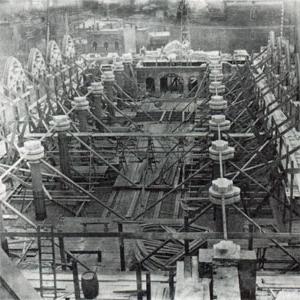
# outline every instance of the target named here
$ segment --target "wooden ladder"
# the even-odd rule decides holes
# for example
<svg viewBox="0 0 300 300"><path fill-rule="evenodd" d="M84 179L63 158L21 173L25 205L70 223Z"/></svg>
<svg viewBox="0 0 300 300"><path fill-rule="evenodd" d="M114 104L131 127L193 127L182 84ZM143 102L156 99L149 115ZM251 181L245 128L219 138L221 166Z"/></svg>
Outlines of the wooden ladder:
<svg viewBox="0 0 300 300"><path fill-rule="evenodd" d="M190 199L185 203L185 207L189 210L193 211L202 209L207 204L196 199L202 195L199 189L202 185L205 185L207 180L210 176L209 170L204 169L190 180L190 181L185 184L186 191L185 192L185 198ZM190 164L186 166L185 171L185 178L189 177L193 173L199 168L201 167L201 162L203 159L203 154L200 152L198 147L195 147L191 152ZM194 142L198 145L198 139L196 138Z"/></svg>
<svg viewBox="0 0 300 300"><path fill-rule="evenodd" d="M49 299L57 299L56 269L55 249L54 236L54 231L53 226L46 226L40 227L39 225L38 230L38 244L39 262L40 284L40 293L42 298ZM49 235L47 237L43 236L43 232Z"/></svg>

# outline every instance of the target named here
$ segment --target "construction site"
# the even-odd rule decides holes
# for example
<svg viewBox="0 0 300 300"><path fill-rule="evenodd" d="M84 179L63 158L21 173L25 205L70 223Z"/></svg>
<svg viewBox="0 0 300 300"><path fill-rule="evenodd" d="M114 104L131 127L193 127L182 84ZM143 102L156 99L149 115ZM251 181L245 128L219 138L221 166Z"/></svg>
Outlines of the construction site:
<svg viewBox="0 0 300 300"><path fill-rule="evenodd" d="M0 0L0 9L10 8L1 20L0 57L0 300L84 299L121 300L300 300L300 0L203 0L203 7L188 0L172 1L168 4L155 1L101 1L73 1L72 8L66 0L60 7L57 1L25 1L21 11L13 12L18 5ZM116 13L123 10L126 5L126 17Z"/></svg>

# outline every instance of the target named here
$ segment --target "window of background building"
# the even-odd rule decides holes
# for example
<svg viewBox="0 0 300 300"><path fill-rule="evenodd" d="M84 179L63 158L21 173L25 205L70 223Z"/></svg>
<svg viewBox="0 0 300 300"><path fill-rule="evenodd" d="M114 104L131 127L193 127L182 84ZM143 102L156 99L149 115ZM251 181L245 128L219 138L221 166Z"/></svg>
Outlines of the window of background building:
<svg viewBox="0 0 300 300"><path fill-rule="evenodd" d="M119 42L117 41L115 41L115 50L118 51L119 49Z"/></svg>
<svg viewBox="0 0 300 300"><path fill-rule="evenodd" d="M254 2L253 5L250 10L250 20L252 20L252 21L257 19L257 12Z"/></svg>
<svg viewBox="0 0 300 300"><path fill-rule="evenodd" d="M109 46L108 42L104 42L104 48L107 52Z"/></svg>
<svg viewBox="0 0 300 300"><path fill-rule="evenodd" d="M97 42L95 41L93 41L92 46L93 49L96 53L97 49Z"/></svg>

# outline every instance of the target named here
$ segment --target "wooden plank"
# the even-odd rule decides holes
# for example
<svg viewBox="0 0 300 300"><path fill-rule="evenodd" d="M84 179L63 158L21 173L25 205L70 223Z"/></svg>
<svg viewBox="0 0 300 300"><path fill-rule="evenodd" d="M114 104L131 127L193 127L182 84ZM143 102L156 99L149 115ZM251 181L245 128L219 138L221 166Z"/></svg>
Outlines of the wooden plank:
<svg viewBox="0 0 300 300"><path fill-rule="evenodd" d="M144 171L146 166L146 161L141 162L143 163L136 163L138 162L131 163L123 173L125 175L132 181L135 183L139 183L140 182ZM119 188L123 187L130 186L130 183L122 177L120 176L118 176L113 187L115 188Z"/></svg>
<svg viewBox="0 0 300 300"><path fill-rule="evenodd" d="M145 188L145 184L138 184L140 185L133 186L123 185L113 186L113 189L120 190L139 190L144 189L148 191L160 191L158 190L168 191L172 189L173 188L167 185L156 185L146 186Z"/></svg>
<svg viewBox="0 0 300 300"><path fill-rule="evenodd" d="M179 216L180 207L181 199L181 191L179 190L176 194L175 199L175 203L174 207L173 218L178 218ZM176 167L176 173L174 181L173 186L174 187L178 184L180 175L181 169L180 167Z"/></svg>
<svg viewBox="0 0 300 300"><path fill-rule="evenodd" d="M77 238L113 238L136 239L147 239L152 240L156 239L161 240L166 240L173 239L182 240L186 239L191 240L196 240L195 243L198 241L202 243L207 240L219 240L223 239L223 233L219 232L143 232L129 231L120 233L116 232L96 232L92 231L88 232L66 231L59 232L54 232L54 237ZM256 232L252 233L242 232L228 232L228 239L236 239L245 241L251 237L255 239L264 240L272 239L283 240L293 240L297 239L298 243L300 243L300 233L292 233ZM32 231L27 230L20 232L13 231L7 232L9 231L2 232L2 235L8 237L37 237L37 233ZM51 234L47 232L43 233L43 237L51 237ZM270 246L270 241L268 243Z"/></svg>
<svg viewBox="0 0 300 300"><path fill-rule="evenodd" d="M184 290L184 261L178 261L176 265L176 283L175 296L175 300L178 300L181 294L182 290Z"/></svg>
<svg viewBox="0 0 300 300"><path fill-rule="evenodd" d="M192 256L192 277L194 282L197 282L199 279L199 267L198 256Z"/></svg>
<svg viewBox="0 0 300 300"><path fill-rule="evenodd" d="M167 111L163 111L163 112L160 118L159 122L160 124L163 120Z"/></svg>
<svg viewBox="0 0 300 300"><path fill-rule="evenodd" d="M168 184L174 187L175 184L174 179L175 181L175 177L177 173L177 167L176 165L174 166L169 170L165 179L167 184Z"/></svg>
<svg viewBox="0 0 300 300"><path fill-rule="evenodd" d="M134 212L136 208L140 193L140 191L135 191L129 208L126 215L126 218L132 218L134 214Z"/></svg>
<svg viewBox="0 0 300 300"><path fill-rule="evenodd" d="M193 300L197 299L202 300L210 300L210 289L209 287L210 283L210 279L199 279L198 270L198 257L187 257L192 260L190 261L191 265L191 274L187 274L185 265L185 261L177 261L176 268L176 281L175 300ZM232 298L227 298L230 299Z"/></svg>
<svg viewBox="0 0 300 300"><path fill-rule="evenodd" d="M239 282L238 271L237 267L233 266L214 266L213 279L213 297L214 299L223 300L231 299L232 300L239 300L241 299Z"/></svg>
<svg viewBox="0 0 300 300"><path fill-rule="evenodd" d="M146 191L145 189L142 189L140 195L139 200L140 198L139 204L137 208L137 214L139 214L147 207L147 203L149 198L150 191Z"/></svg>
<svg viewBox="0 0 300 300"><path fill-rule="evenodd" d="M159 204L155 206L154 211L153 218L159 218L160 210L161 210L162 202L159 203ZM162 191L161 190L158 194L157 200L158 199L159 199L163 196L164 192Z"/></svg>
<svg viewBox="0 0 300 300"><path fill-rule="evenodd" d="M110 273L109 272L105 273L102 271L96 274L99 282L115 282L116 284L117 285L122 283L127 284L128 281L132 281L135 285L136 277L135 272L131 271L126 272ZM68 281L72 282L73 280L72 272L68 271L64 272L58 271L57 274L57 280L60 281ZM39 274L37 271L25 269L21 271L24 276L29 280L39 280ZM151 273L151 281L154 282L168 282L168 276L167 276L163 274L157 274L153 273L152 275ZM146 277L145 273L142 273L142 278L143 282L146 282Z"/></svg>
<svg viewBox="0 0 300 300"><path fill-rule="evenodd" d="M14 220L18 219L18 216L16 215L8 214L4 214L3 217L4 220Z"/></svg>
<svg viewBox="0 0 300 300"><path fill-rule="evenodd" d="M274 218L276 221L276 227L278 227L279 231L283 231L283 233L286 229L286 227L284 223L283 222L282 214L279 210L278 205L278 200L274 199L273 197L269 197L269 204L272 210L272 214Z"/></svg>
<svg viewBox="0 0 300 300"><path fill-rule="evenodd" d="M119 203L119 197L118 195L115 207L116 210L121 211L119 212L123 215L126 215L130 207L136 191L132 191L132 190L130 191L120 191L119 195L122 196Z"/></svg>
<svg viewBox="0 0 300 300"><path fill-rule="evenodd" d="M119 273L119 275L115 275L103 274L103 270L102 272L97 274L100 289L98 298L105 300L130 300L128 299L136 300L136 293L133 292L136 291L136 279L132 276L132 272ZM167 292L167 277L165 276L153 274L153 278L151 278L151 286L153 293L153 299L162 300L168 300L166 290ZM65 274L58 274L58 287L63 290L66 296L74 290L72 279L72 275L69 271ZM33 278L30 274L30 282L35 288L39 288L38 274L36 274ZM146 287L145 274L142 274L142 287L144 291ZM71 294L70 299L74 299ZM157 296L161 295L162 297Z"/></svg>
<svg viewBox="0 0 300 300"><path fill-rule="evenodd" d="M142 220L112 220L111 218L93 217L64 217L62 223L59 224L62 230L65 226L72 226L76 227L77 224L81 225L85 223L102 224L110 224L112 225L118 223L127 224L137 224L152 223L164 225L169 224L167 225L182 224L184 222L182 218L173 219L169 218L162 218L157 220L150 218L146 218ZM12 228L7 228L10 229Z"/></svg>
<svg viewBox="0 0 300 300"><path fill-rule="evenodd" d="M294 291L280 291L277 296L276 299L277 300L299 300L300 298L300 291L296 290L292 290Z"/></svg>
<svg viewBox="0 0 300 300"><path fill-rule="evenodd" d="M20 270L18 270L4 251L0 248L0 277L1 281L5 286L5 288L19 299L26 299L39 300L43 299L40 296L33 288L23 275Z"/></svg>
<svg viewBox="0 0 300 300"><path fill-rule="evenodd" d="M285 275L280 274L276 274L275 276L262 275L258 275L257 278L257 286L262 289L274 288L279 289L299 288L300 286L300 277L299 275L295 275L283 274Z"/></svg>
<svg viewBox="0 0 300 300"><path fill-rule="evenodd" d="M147 165L147 163L145 159L143 162L138 164L134 174L133 181L136 183L140 183L142 179L143 175L144 172Z"/></svg>
<svg viewBox="0 0 300 300"><path fill-rule="evenodd" d="M175 201L175 205L173 214L173 218L175 219L179 217L179 213L181 205L181 192L177 192L176 194Z"/></svg>
<svg viewBox="0 0 300 300"><path fill-rule="evenodd" d="M107 206L112 207L114 200L118 192L116 191L112 191L112 192L107 203ZM104 217L108 217L108 214L109 212L105 207L102 213L103 218Z"/></svg>
<svg viewBox="0 0 300 300"><path fill-rule="evenodd" d="M79 137L84 137L88 136L96 138L105 138L122 137L126 137L131 138L129 137L143 138L147 137L160 138L165 138L169 137L176 138L188 137L193 138L205 138L209 136L213 137L213 134L209 134L208 132L182 132L174 133L168 132L156 133L144 132L146 133L134 132L117 132L119 133L113 132L99 133L87 132L77 132L73 135ZM27 139L38 139L44 137L48 137L57 136L57 134L39 133L29 133L24 137ZM251 138L255 137L253 133L229 133L229 136L235 138ZM69 134L66 135L70 136Z"/></svg>

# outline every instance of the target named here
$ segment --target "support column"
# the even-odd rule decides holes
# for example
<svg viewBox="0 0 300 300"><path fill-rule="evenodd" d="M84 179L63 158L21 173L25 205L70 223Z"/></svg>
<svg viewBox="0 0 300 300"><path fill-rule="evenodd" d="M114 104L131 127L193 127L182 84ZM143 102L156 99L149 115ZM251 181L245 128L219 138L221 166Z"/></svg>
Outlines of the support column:
<svg viewBox="0 0 300 300"><path fill-rule="evenodd" d="M53 120L50 125L54 125L54 130L57 132L58 136L58 146L59 150L60 166L61 172L65 175L70 178L71 177L70 158L68 148L68 138L66 134L66 133L70 128L71 121L70 120L66 115L55 115L57 116L53 116Z"/></svg>
<svg viewBox="0 0 300 300"><path fill-rule="evenodd" d="M1 182L3 181L0 181L0 199L1 201L5 201L6 199L6 185ZM4 251L8 254L9 251L8 244L6 237L5 237L1 235L1 246ZM0 205L0 231L3 232L5 231L3 216L3 212L1 202Z"/></svg>
<svg viewBox="0 0 300 300"><path fill-rule="evenodd" d="M72 268L73 278L74 290L75 298L76 300L80 300L81 299L80 292L80 286L79 281L78 268L77 263L73 258L72 260Z"/></svg>
<svg viewBox="0 0 300 300"><path fill-rule="evenodd" d="M212 190L214 190L210 195L210 201L214 203L215 221L216 232L223 232L223 228L224 222L228 223L227 220L223 220L222 203L222 197L229 196L226 189L228 184L223 177L225 173L225 164L228 159L232 159L234 156L234 148L228 146L228 142L221 139L221 132L229 129L230 125L226 120L224 115L214 115L210 121L210 130L213 130L215 140L213 141L211 146L209 149L209 155L211 160L213 160L213 180L213 186ZM228 211L225 206L225 211L228 216ZM221 201L213 201L217 198ZM224 184L224 189L222 189L222 184ZM219 184L219 180L221 180L221 185ZM220 171L222 166L222 172ZM228 189L231 190L231 187Z"/></svg>
<svg viewBox="0 0 300 300"><path fill-rule="evenodd" d="M58 146L59 150L60 168L62 172L62 173L69 177L70 177L70 159L68 149L68 138L65 132L58 132Z"/></svg>
<svg viewBox="0 0 300 300"><path fill-rule="evenodd" d="M122 62L120 61L119 61L114 64L114 72L117 85L119 86L121 90L118 89L118 97L122 99L124 98L124 93L122 92L124 89L124 66ZM118 98L117 102L118 108L122 109L123 108L123 104L121 99L120 101Z"/></svg>
<svg viewBox="0 0 300 300"><path fill-rule="evenodd" d="M72 101L72 105L77 114L77 117L79 121L79 128L80 132L87 132L88 130L88 112L90 107L87 99L84 95L83 97L74 97L74 100Z"/></svg>
<svg viewBox="0 0 300 300"><path fill-rule="evenodd" d="M189 93L189 88L188 86L189 82L189 78L185 77L183 77L183 93L186 97Z"/></svg>
<svg viewBox="0 0 300 300"><path fill-rule="evenodd" d="M212 276L211 292L215 297L215 299L240 299L255 300L256 282L256 254L254 250L250 251L242 249L231 241L224 241L224 240L213 246L213 249L199 249L199 267L203 277ZM226 294L224 294L224 285L231 287L226 289Z"/></svg>
<svg viewBox="0 0 300 300"><path fill-rule="evenodd" d="M155 96L158 97L161 95L160 79L161 78L155 78Z"/></svg>
<svg viewBox="0 0 300 300"><path fill-rule="evenodd" d="M124 83L124 89L128 92L129 90L131 95L132 93L131 94L132 87L132 83L130 79L131 78L133 77L130 74L131 62L124 61L124 59L123 58L124 68L124 76L125 74Z"/></svg>
<svg viewBox="0 0 300 300"><path fill-rule="evenodd" d="M220 205L214 205L215 228L216 232L223 232L223 218L222 209ZM220 170L219 154L217 153L215 157L215 159L213 163L213 179L215 180L221 177ZM210 148L216 151L218 151L219 150L218 145L220 141L223 141L217 139L217 135L215 138L216 140L212 142L212 147ZM223 169L223 174L225 174L225 169L226 161L224 160L222 165ZM228 209L226 209L226 212L228 216ZM228 226L228 220L226 220L227 224Z"/></svg>
<svg viewBox="0 0 300 300"><path fill-rule="evenodd" d="M35 216L37 221L43 221L47 217L45 201L45 197L43 187L42 177L41 170L41 165L40 161L44 156L44 148L39 140L29 140L24 143L24 146L21 151L25 158L29 163L31 171L32 183L33 192L33 196L35 211Z"/></svg>
<svg viewBox="0 0 300 300"><path fill-rule="evenodd" d="M223 232L223 221L222 210L221 206L217 205L214 205L214 213L215 231L218 232ZM214 180L220 177L220 166L218 162L214 162L213 165L213 178Z"/></svg>
<svg viewBox="0 0 300 300"><path fill-rule="evenodd" d="M173 271L171 271L173 270L169 271L169 277L168 281L169 285L169 294L170 300L174 300L175 292L175 288L174 279L175 275Z"/></svg>
<svg viewBox="0 0 300 300"><path fill-rule="evenodd" d="M102 100L104 90L103 86L101 82L94 82L92 83L91 84L91 93L93 101L94 108L94 112L95 116L99 119L102 119L103 117L103 98Z"/></svg>
<svg viewBox="0 0 300 300"><path fill-rule="evenodd" d="M136 274L137 290L137 300L143 300L143 296L142 283L142 272L141 265L138 263L136 266Z"/></svg>
<svg viewBox="0 0 300 300"><path fill-rule="evenodd" d="M116 63L115 61L114 68L116 82L123 90L124 88L124 84L125 82L124 77L124 73L125 69L123 63L124 62L118 61Z"/></svg>
<svg viewBox="0 0 300 300"><path fill-rule="evenodd" d="M120 269L121 271L125 271L126 270L125 255L124 239L123 238L119 238L119 243L120 259ZM123 225L122 223L118 223L118 232L121 233L123 232Z"/></svg>
<svg viewBox="0 0 300 300"><path fill-rule="evenodd" d="M65 271L67 270L66 260L65 251L64 243L64 239L63 237L59 237L59 244L60 254L61 260L62 270Z"/></svg>
<svg viewBox="0 0 300 300"><path fill-rule="evenodd" d="M135 75L133 69L133 59L131 54L129 53L125 54L123 54L122 57L124 68L124 72L125 76L124 81L124 89L134 98L138 97L137 96L137 88L134 83L135 79Z"/></svg>
<svg viewBox="0 0 300 300"><path fill-rule="evenodd" d="M103 83L104 87L104 92L111 102L114 102L115 98L114 100L113 84L114 86L115 77L114 73L111 71L104 71L102 75L101 74L101 79ZM111 117L115 117L115 108L110 105L108 105L108 112L109 112Z"/></svg>
<svg viewBox="0 0 300 300"><path fill-rule="evenodd" d="M104 116L103 111L103 96L104 90L103 86L101 82L93 82L90 87L91 91L92 98L93 104L93 110L94 114L99 120L103 120ZM99 131L100 132L104 132L103 126L97 122L96 121L96 126Z"/></svg>
<svg viewBox="0 0 300 300"><path fill-rule="evenodd" d="M147 300L151 300L151 276L150 272L146 272L146 296Z"/></svg>
<svg viewBox="0 0 300 300"><path fill-rule="evenodd" d="M224 114L227 108L227 100L224 100L223 96L217 95L212 95L209 102L208 102L210 110L211 110L212 114Z"/></svg>
<svg viewBox="0 0 300 300"><path fill-rule="evenodd" d="M240 258L240 246L235 244L231 241L222 241L213 246L213 258L212 269L213 267L212 285L213 299L222 299L227 298L233 300L237 300L241 299L241 293L239 279L238 266L238 262ZM225 286L229 289L224 294L224 286Z"/></svg>
<svg viewBox="0 0 300 300"><path fill-rule="evenodd" d="M225 206L240 202L240 187L234 186L232 180L225 178L221 177L212 181L212 185L209 189L209 199L211 203L215 205L217 211L216 215L216 226L219 231L224 233L224 239L227 239L228 226L228 222L227 218L228 212Z"/></svg>

